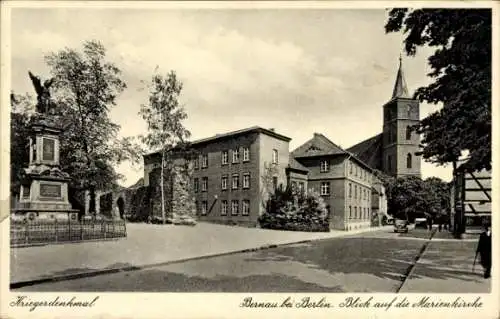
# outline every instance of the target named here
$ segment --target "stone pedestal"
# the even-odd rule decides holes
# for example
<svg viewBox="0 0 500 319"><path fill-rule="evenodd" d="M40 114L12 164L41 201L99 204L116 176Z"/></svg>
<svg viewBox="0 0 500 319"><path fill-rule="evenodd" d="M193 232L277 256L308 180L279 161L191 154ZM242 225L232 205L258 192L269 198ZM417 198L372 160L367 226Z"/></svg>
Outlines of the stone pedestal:
<svg viewBox="0 0 500 319"><path fill-rule="evenodd" d="M34 121L31 127L32 133L29 139L30 150L29 153L29 166L25 169L21 187L19 205L13 212L15 218L28 218L29 220L42 219L68 219L77 220L78 210L74 210L69 202L68 193L68 183L70 179L68 174L60 170L59 165L59 147L60 149L59 137L62 131L56 124L43 117Z"/></svg>

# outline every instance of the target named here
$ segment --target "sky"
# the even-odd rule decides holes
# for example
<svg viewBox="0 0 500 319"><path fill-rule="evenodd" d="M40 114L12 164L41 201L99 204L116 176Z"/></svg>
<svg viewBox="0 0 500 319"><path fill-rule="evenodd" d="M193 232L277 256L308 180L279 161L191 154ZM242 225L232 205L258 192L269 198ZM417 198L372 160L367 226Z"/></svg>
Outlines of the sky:
<svg viewBox="0 0 500 319"><path fill-rule="evenodd" d="M291 138L290 151L312 138L314 132L322 133L345 149L382 131L382 105L390 100L402 49L403 34L385 34L384 27L388 12L380 9L249 9L240 10L220 9L153 9L59 8L25 9L17 8L12 10L11 21L12 90L18 93L28 92L35 95L27 70L46 78L50 75L43 59L46 54L68 47L80 49L84 40L98 39L107 48L107 59L121 69L127 88L116 100L117 106L111 110L111 119L121 126L121 136L135 136L146 132L145 122L138 114L141 104L147 101L148 93L143 83L149 82L156 67L164 74L173 69L183 83L181 101L188 115L185 125L191 132L192 140L257 125L266 128L273 128L279 133ZM403 57L403 67L410 92L433 81L426 75L431 71L426 60L432 52L428 47L418 51L415 57ZM120 183L126 187L133 184L143 175L142 166L125 162L115 169L126 177ZM422 178L437 176L447 181L451 180L451 167L444 167L422 162ZM440 107L421 103L421 119Z"/></svg>

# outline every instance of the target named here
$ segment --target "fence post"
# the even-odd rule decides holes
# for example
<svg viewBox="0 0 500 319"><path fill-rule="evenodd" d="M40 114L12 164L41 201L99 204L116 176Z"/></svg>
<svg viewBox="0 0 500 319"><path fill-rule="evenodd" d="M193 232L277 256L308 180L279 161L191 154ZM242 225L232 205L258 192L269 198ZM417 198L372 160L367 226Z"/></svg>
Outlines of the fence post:
<svg viewBox="0 0 500 319"><path fill-rule="evenodd" d="M29 244L29 223L30 222L26 221L25 226L25 240L26 244Z"/></svg>
<svg viewBox="0 0 500 319"><path fill-rule="evenodd" d="M68 241L71 241L71 217L69 211L68 214Z"/></svg>

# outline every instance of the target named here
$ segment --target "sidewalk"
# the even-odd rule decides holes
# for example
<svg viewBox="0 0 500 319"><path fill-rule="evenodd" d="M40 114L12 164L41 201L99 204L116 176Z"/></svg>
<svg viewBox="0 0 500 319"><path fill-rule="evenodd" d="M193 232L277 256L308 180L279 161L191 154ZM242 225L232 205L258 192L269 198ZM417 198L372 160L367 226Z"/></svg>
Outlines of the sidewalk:
<svg viewBox="0 0 500 319"><path fill-rule="evenodd" d="M477 239L469 237L465 240L452 239L452 237L449 233L441 232L436 232L433 238L429 243L426 249L418 261L413 271L410 275L400 291L402 293L466 293L489 293L491 290L491 279L484 279L482 276L482 268L477 259L475 269L472 273L472 267L474 260L477 243Z"/></svg>
<svg viewBox="0 0 500 319"><path fill-rule="evenodd" d="M136 268L190 259L207 257L257 249L266 246L283 245L307 241L349 236L355 234L378 230L382 228L371 228L347 232L333 230L327 233L292 232L227 226L205 223L200 223L194 227L186 226L139 224L127 224L128 238L113 241L93 242L41 246L37 247L12 248L10 255L10 269L11 284L64 276L84 276L91 273L112 270ZM4 229L6 223L1 223Z"/></svg>

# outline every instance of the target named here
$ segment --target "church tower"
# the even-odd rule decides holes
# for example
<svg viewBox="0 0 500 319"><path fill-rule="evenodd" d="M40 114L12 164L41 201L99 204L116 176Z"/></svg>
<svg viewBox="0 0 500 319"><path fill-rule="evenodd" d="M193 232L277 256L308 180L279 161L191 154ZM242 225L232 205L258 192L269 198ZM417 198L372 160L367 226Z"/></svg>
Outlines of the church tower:
<svg viewBox="0 0 500 319"><path fill-rule="evenodd" d="M418 134L410 129L414 125L418 124L420 117L418 100L412 99L408 92L408 90L404 76L401 56L399 62L399 67L391 99L383 107L383 134L382 169L386 174L397 177L411 175L421 177L421 158L415 154L419 149L420 138Z"/></svg>

